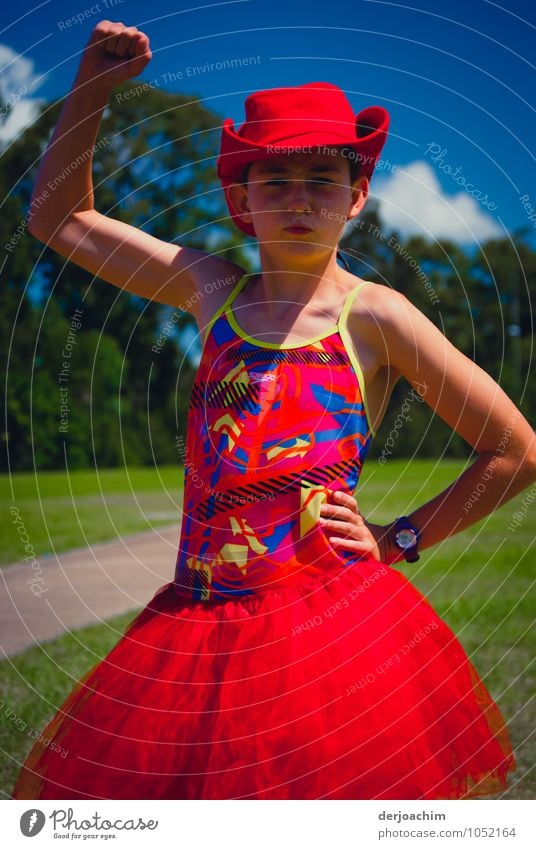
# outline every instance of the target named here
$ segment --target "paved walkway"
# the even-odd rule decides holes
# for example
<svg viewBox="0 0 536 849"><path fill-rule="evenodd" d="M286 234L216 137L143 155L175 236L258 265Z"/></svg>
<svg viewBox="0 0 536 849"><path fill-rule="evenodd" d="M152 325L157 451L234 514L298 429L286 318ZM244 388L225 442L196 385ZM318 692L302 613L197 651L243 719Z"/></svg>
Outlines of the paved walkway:
<svg viewBox="0 0 536 849"><path fill-rule="evenodd" d="M180 527L176 524L82 549L78 549L39 560L39 571L27 564L18 563L0 570L0 647L5 655L13 655L35 645L55 638L68 631L95 624L146 605L160 586L172 580L179 537Z"/></svg>

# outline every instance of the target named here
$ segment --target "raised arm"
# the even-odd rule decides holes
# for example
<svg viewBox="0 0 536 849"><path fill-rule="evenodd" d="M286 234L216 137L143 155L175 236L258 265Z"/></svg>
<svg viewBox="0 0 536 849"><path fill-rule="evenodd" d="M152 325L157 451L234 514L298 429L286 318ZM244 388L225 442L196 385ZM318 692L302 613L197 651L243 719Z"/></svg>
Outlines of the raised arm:
<svg viewBox="0 0 536 849"><path fill-rule="evenodd" d="M93 150L104 109L115 86L140 74L152 58L148 37L136 28L104 20L96 25L83 54L79 69L39 168L31 203L29 229L32 234L63 256L104 280L137 295L185 309L192 298L191 312L197 317L198 301L194 296L210 280L241 272L236 265L204 252L166 242L95 210L92 177Z"/></svg>

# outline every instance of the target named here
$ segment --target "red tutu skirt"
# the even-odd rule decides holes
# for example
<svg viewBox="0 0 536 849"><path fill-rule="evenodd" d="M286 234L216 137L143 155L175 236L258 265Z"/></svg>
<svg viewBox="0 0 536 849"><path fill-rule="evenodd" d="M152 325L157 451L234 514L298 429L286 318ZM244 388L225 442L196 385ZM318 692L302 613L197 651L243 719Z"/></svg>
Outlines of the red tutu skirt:
<svg viewBox="0 0 536 849"><path fill-rule="evenodd" d="M14 799L459 799L503 791L515 762L503 718L460 644L423 595L396 569L366 557L340 571L271 589L261 594L208 603L178 598L171 583L163 586L130 626L113 651L77 684L26 760L14 789Z"/></svg>

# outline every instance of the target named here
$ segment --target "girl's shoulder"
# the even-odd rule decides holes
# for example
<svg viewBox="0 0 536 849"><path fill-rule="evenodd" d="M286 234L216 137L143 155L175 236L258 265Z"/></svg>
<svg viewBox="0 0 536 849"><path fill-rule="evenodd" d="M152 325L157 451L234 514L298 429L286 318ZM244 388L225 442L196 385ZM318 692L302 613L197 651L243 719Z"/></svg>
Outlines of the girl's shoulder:
<svg viewBox="0 0 536 849"><path fill-rule="evenodd" d="M406 297L388 285L360 278L356 278L350 292L355 292L355 296L351 298L350 306L347 319L355 325L359 324L365 330L375 328L380 335L391 325L396 326L397 320L404 311L413 306Z"/></svg>
<svg viewBox="0 0 536 849"><path fill-rule="evenodd" d="M396 351L403 345L412 344L417 348L422 344L429 344L430 335L441 334L437 327L403 294L387 284L358 279L354 286L358 291L352 300L347 318L347 325L352 337L362 340L375 354L378 365L394 365Z"/></svg>
<svg viewBox="0 0 536 849"><path fill-rule="evenodd" d="M403 302L410 303L404 295L388 285L369 280L352 275L354 282L353 288L357 291L357 297L353 299L352 310L357 313L361 309L368 313L372 312L375 318L387 317L391 312L399 309Z"/></svg>

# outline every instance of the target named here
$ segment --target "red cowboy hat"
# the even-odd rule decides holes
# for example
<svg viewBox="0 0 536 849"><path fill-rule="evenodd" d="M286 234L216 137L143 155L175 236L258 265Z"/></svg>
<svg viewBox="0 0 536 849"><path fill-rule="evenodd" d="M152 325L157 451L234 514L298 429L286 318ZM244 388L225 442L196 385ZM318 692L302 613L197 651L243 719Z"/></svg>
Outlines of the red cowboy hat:
<svg viewBox="0 0 536 849"><path fill-rule="evenodd" d="M217 172L223 187L228 208L236 225L248 235L256 235L253 226L241 220L231 201L228 188L233 183L241 182L244 169L249 163L285 153L310 152L313 147L348 147L353 153L348 157L361 164L363 173L370 179L386 139L389 125L389 113L381 106L371 106L355 114L344 92L338 86L325 82L314 82L300 86L279 88L252 93L245 100L246 119L237 133L230 117L223 122L220 151L217 161Z"/></svg>

